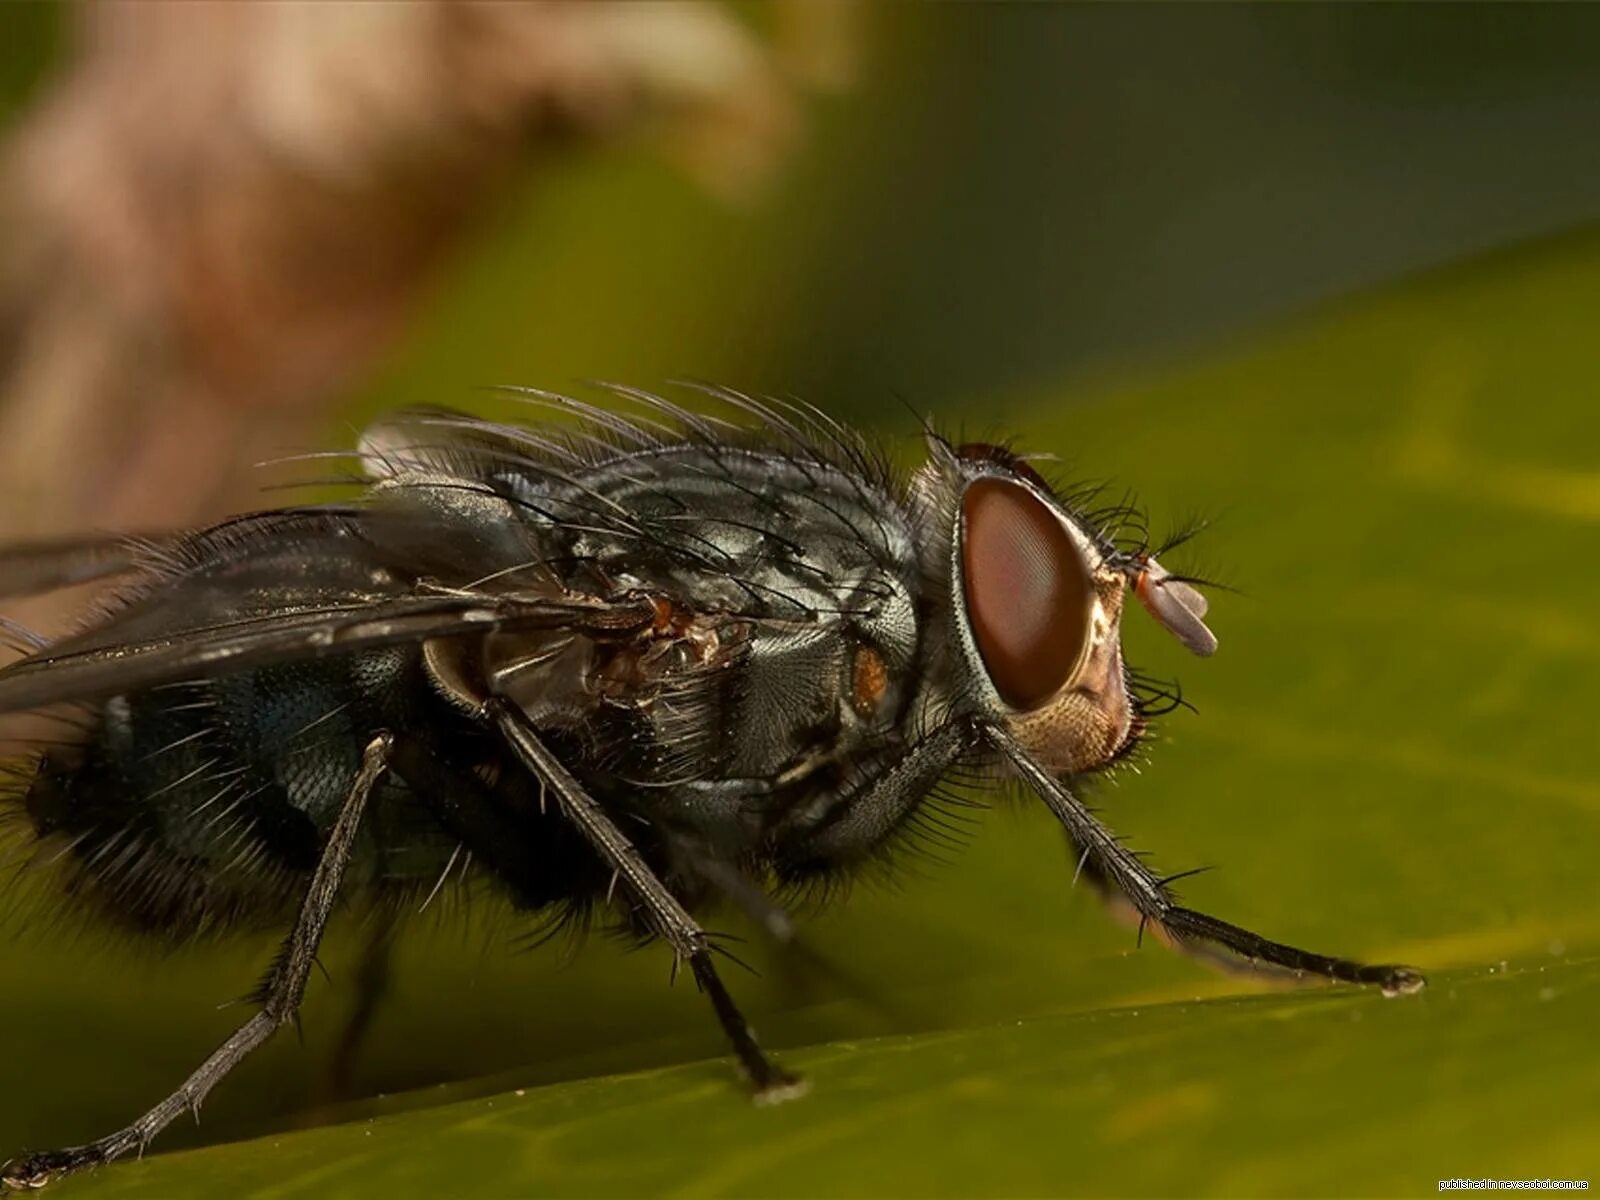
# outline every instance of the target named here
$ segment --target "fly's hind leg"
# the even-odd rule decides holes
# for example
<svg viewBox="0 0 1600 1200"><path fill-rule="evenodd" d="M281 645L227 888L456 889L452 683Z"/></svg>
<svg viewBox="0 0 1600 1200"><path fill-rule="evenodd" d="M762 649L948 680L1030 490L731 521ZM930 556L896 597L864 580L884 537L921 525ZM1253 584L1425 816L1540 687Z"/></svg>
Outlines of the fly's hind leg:
<svg viewBox="0 0 1600 1200"><path fill-rule="evenodd" d="M258 992L261 1009L219 1046L173 1093L127 1127L91 1143L62 1150L35 1153L0 1166L0 1182L10 1188L38 1188L63 1175L106 1163L133 1150L141 1151L162 1130L184 1111L197 1112L206 1095L228 1072L297 1013L328 916L334 905L368 798L386 767L390 738L382 734L367 746L361 765L325 845L293 927Z"/></svg>
<svg viewBox="0 0 1600 1200"><path fill-rule="evenodd" d="M647 910L653 925L682 961L687 962L700 988L708 997L759 1102L773 1103L799 1095L803 1088L802 1080L770 1062L715 969L712 940L659 878L599 804L543 744L520 711L513 706L496 700L486 706L499 729L524 763L551 789L565 813L621 881Z"/></svg>

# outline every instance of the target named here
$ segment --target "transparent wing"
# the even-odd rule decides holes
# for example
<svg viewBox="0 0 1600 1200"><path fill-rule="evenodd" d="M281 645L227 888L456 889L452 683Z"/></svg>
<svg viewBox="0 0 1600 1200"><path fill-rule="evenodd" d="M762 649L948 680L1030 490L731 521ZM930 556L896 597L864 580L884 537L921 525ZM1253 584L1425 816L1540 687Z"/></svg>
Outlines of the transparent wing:
<svg viewBox="0 0 1600 1200"><path fill-rule="evenodd" d="M655 611L646 601L631 605L540 599L525 600L463 596L414 595L386 597L295 612L259 615L218 626L180 629L165 637L75 649L69 645L53 647L0 670L0 712L22 711L60 702L97 700L156 685L274 664L349 653L354 650L507 629L565 628L617 633L649 624Z"/></svg>
<svg viewBox="0 0 1600 1200"><path fill-rule="evenodd" d="M0 550L0 598L31 596L127 572L138 567L148 552L148 545L140 539L117 535L94 535L84 537L23 544Z"/></svg>
<svg viewBox="0 0 1600 1200"><path fill-rule="evenodd" d="M367 536L373 531L364 517L341 511L301 510L259 515L171 541L139 579L137 590L119 598L113 611L92 629L48 646L0 671L0 712L20 711L62 702L98 700L152 686L274 664L349 653L360 649L509 629L567 628L594 633L621 633L650 624L655 610L647 599L611 600L446 586L418 577L384 545Z"/></svg>

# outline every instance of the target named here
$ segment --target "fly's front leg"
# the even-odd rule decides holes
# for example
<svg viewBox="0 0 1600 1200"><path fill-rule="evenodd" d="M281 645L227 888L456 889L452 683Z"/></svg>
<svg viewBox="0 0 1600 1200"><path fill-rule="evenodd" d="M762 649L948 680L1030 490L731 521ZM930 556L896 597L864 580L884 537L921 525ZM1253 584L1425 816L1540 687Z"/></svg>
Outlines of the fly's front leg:
<svg viewBox="0 0 1600 1200"><path fill-rule="evenodd" d="M643 859L634 846L563 764L545 747L518 708L501 700L490 700L485 708L519 757L554 794L563 811L649 913L652 924L681 960L687 961L700 989L706 993L759 1101L776 1102L800 1094L802 1080L772 1063L760 1048L753 1033L716 971L709 937Z"/></svg>
<svg viewBox="0 0 1600 1200"><path fill-rule="evenodd" d="M1144 922L1158 926L1178 942L1220 947L1252 963L1265 963L1299 975L1314 974L1345 982L1379 985L1387 996L1416 992L1425 986L1425 977L1414 968L1398 965L1370 965L1308 951L1269 940L1248 930L1177 904L1166 883L1123 846L1067 788L1034 762L1009 735L995 728L988 732L992 741L1015 765L1056 816L1083 857L1083 862L1104 884L1127 899Z"/></svg>
<svg viewBox="0 0 1600 1200"><path fill-rule="evenodd" d="M334 905L368 798L386 767L390 738L383 734L370 743L324 848L293 927L257 995L262 1008L212 1053L175 1092L123 1130L82 1146L33 1154L0 1166L0 1182L9 1188L38 1188L67 1173L103 1164L132 1150L141 1150L169 1123L186 1110L196 1113L207 1094L231 1069L296 1015L328 916Z"/></svg>

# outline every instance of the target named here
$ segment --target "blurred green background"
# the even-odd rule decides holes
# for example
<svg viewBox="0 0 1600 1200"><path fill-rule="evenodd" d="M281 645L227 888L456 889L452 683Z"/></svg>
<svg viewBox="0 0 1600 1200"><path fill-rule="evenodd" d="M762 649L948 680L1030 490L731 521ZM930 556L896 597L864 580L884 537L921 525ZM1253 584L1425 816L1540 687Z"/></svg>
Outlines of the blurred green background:
<svg viewBox="0 0 1600 1200"><path fill-rule="evenodd" d="M636 1195L1416 1194L1451 1176L1593 1178L1600 1163L1600 1068L1591 1025L1600 995L1600 920L1593 877L1600 789L1592 780L1600 450L1591 315L1600 309L1598 10L1575 7L987 7L865 11L854 85L806 104L808 131L764 196L730 208L644 148L577 149L506 198L429 289L402 340L326 423L330 443L382 408L411 403L491 404L475 385L698 377L801 395L918 453L901 399L949 424L1002 430L1145 496L1160 526L1197 511L1221 516L1190 561L1242 588L1214 602L1220 655L1197 664L1137 620L1127 633L1135 662L1181 676L1200 713L1171 717L1146 767L1100 794L1112 825L1169 869L1218 864L1185 889L1195 905L1301 945L1428 968L1434 983L1420 998L1263 989L1134 942L1079 892L1046 813L1024 804L986 813L968 851L806 923L806 940L838 968L840 979L735 978L766 1039L814 1080L809 1099L771 1111L744 1103L701 998L668 982L663 951L511 952L516 925L502 914L423 920L408 936L351 1102L318 1104L320 1072L349 1000L353 931L337 930L306 1006L304 1045L285 1035L214 1093L200 1128L176 1127L157 1148L232 1142L61 1185L68 1195ZM21 921L0 974L0 1154L104 1133L165 1092L232 1026L269 943L166 955ZM18 113L64 43L60 9L7 9L2 100Z"/></svg>

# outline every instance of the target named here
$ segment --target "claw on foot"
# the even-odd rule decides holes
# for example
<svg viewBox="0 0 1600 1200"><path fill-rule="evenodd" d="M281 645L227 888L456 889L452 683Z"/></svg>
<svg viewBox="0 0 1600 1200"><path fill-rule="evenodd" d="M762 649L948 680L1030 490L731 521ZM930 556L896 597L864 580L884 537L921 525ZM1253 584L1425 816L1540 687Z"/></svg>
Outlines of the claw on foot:
<svg viewBox="0 0 1600 1200"><path fill-rule="evenodd" d="M755 1089L753 1099L756 1104L763 1107L781 1104L804 1096L809 1089L809 1084L803 1077L778 1070L771 1079Z"/></svg>
<svg viewBox="0 0 1600 1200"><path fill-rule="evenodd" d="M60 1156L49 1154L37 1154L18 1159L9 1160L0 1166L0 1190L9 1192L38 1190L43 1188L67 1171L68 1165L57 1160Z"/></svg>
<svg viewBox="0 0 1600 1200"><path fill-rule="evenodd" d="M1414 994L1423 990L1426 985L1426 978L1421 972L1409 967L1398 966L1387 969L1386 975L1381 984L1382 995L1392 998L1397 996Z"/></svg>

